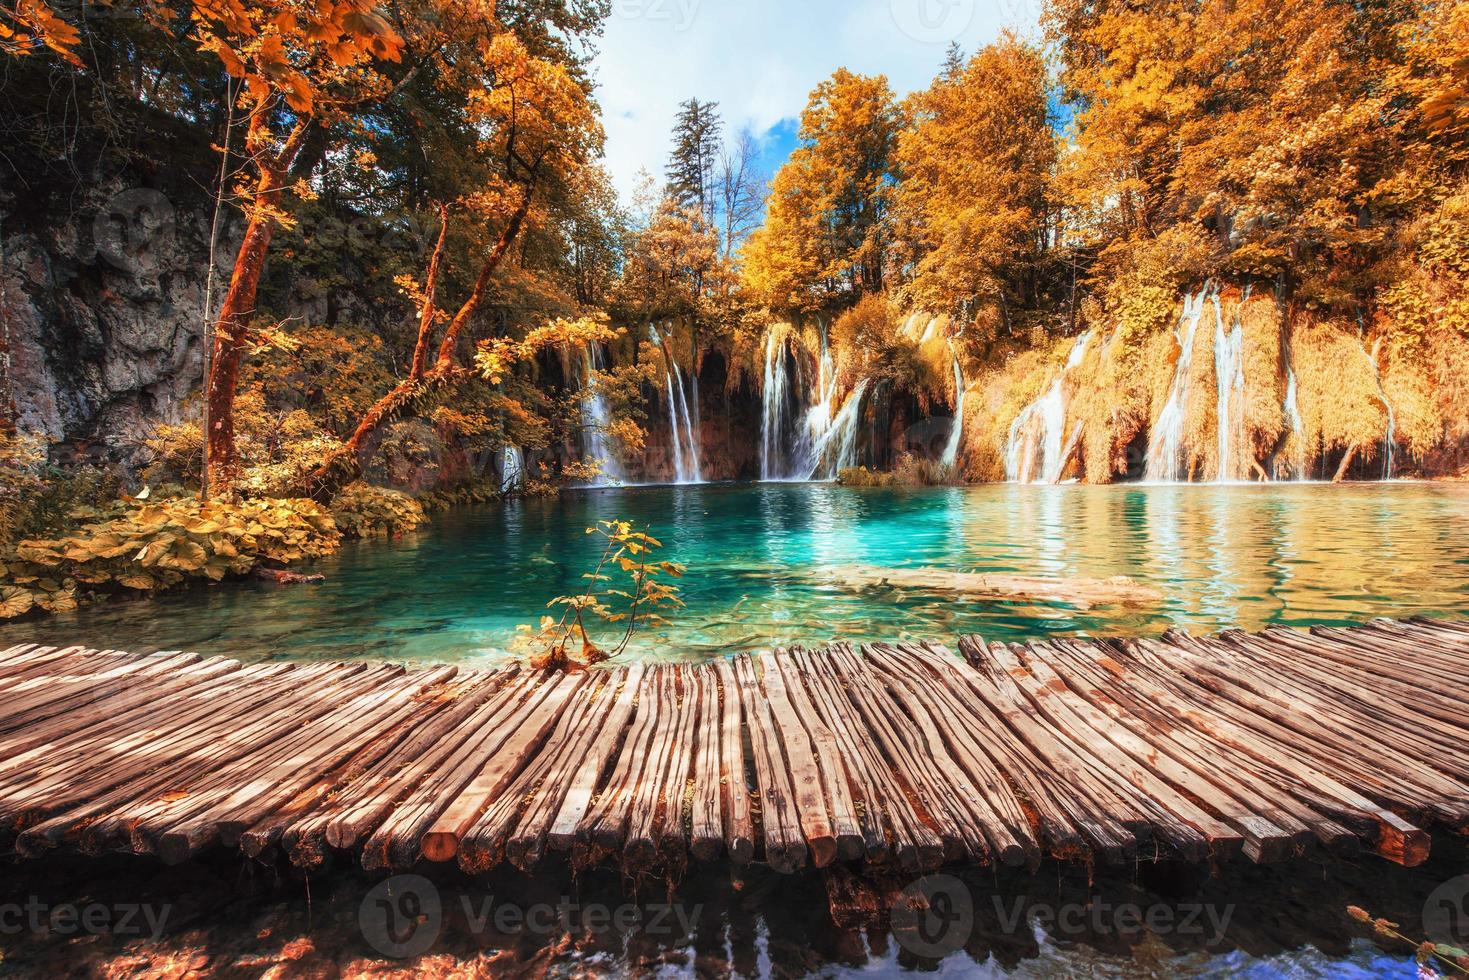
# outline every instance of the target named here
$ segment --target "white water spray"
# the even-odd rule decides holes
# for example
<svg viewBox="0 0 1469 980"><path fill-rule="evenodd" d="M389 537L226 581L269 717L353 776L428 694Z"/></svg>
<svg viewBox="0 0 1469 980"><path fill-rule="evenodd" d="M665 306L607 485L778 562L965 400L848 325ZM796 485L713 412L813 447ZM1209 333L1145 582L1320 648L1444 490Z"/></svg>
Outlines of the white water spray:
<svg viewBox="0 0 1469 980"><path fill-rule="evenodd" d="M950 469L955 465L962 438L966 389L962 366L956 352L953 357L953 367L955 387L955 412L948 440L941 459L942 466Z"/></svg>
<svg viewBox="0 0 1469 980"><path fill-rule="evenodd" d="M1012 422L1007 441L1005 457L1006 479L1011 482L1028 483L1034 482L1053 483L1059 482L1069 455L1064 435L1067 395L1064 383L1068 373L1082 362L1091 335L1090 329L1077 338L1062 369L1042 396L1026 406Z"/></svg>
<svg viewBox="0 0 1469 980"><path fill-rule="evenodd" d="M656 325L649 323L650 340L663 352L665 364L665 383L670 425L670 442L674 460L675 482L681 484L702 482L699 436L694 419L690 412L682 370L670 349L666 347Z"/></svg>
<svg viewBox="0 0 1469 980"><path fill-rule="evenodd" d="M1175 334L1180 350L1168 398L1153 427L1146 460L1145 478L1149 481L1174 481L1188 477L1182 471L1186 464L1182 457L1183 428L1188 408L1188 393L1196 335L1206 301L1213 292L1213 284L1208 284L1198 293L1186 298L1180 322Z"/></svg>
<svg viewBox="0 0 1469 980"><path fill-rule="evenodd" d="M581 427L584 455L600 464L601 470L593 485L605 486L624 483L624 472L607 436L612 415L596 381L596 372L604 368L603 354L599 344L583 344L581 383L582 393L580 405Z"/></svg>
<svg viewBox="0 0 1469 980"><path fill-rule="evenodd" d="M1218 449L1217 482L1244 480L1246 474L1238 471L1243 461L1245 440L1244 416L1243 329L1238 311L1226 330L1218 296L1216 292L1212 298L1216 323L1214 353L1216 381L1216 422Z"/></svg>

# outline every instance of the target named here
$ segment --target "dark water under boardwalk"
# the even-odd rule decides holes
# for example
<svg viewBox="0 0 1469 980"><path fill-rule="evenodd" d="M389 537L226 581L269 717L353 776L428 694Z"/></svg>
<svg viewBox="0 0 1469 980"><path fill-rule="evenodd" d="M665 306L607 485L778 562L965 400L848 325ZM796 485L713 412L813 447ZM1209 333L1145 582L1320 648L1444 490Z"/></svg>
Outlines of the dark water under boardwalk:
<svg viewBox="0 0 1469 980"><path fill-rule="evenodd" d="M865 927L834 925L827 911L827 891L820 875L780 876L755 867L741 880L694 866L677 885L654 879L634 885L607 869L575 875L565 866L547 866L531 878L509 870L472 879L440 866L421 871L428 883L371 877L347 866L311 877L220 855L171 869L134 857L80 864L52 861L8 865L0 882L2 972L17 976L181 975L189 970L205 976L331 976L402 971L403 976L567 976L602 975L883 976L908 971L1048 977L1292 977L1419 976L1409 945L1373 938L1345 909L1354 904L1397 922L1407 936L1422 936L1425 901L1443 884L1469 872L1469 841L1439 835L1429 863L1407 871L1368 856L1352 861L1319 856L1272 867L1232 862L1214 874L1164 863L1090 876L1084 867L1045 863L1035 874L949 868L974 911L963 947L934 960L914 953L924 940L914 929L895 929L885 913ZM26 907L52 913L64 903L116 911L144 902L157 914L168 905L160 938L34 932L20 917ZM400 913L398 940L426 943L426 952L402 960L384 955L383 901ZM435 895L440 913L412 899ZM953 945L954 933L941 931L936 941Z"/></svg>

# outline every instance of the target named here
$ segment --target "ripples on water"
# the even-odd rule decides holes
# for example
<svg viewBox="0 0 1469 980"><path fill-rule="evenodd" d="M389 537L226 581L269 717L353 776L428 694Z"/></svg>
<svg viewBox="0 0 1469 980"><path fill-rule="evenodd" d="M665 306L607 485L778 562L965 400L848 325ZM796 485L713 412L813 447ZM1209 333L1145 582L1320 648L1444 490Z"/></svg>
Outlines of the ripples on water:
<svg viewBox="0 0 1469 980"><path fill-rule="evenodd" d="M953 637L971 631L993 639L1019 639L1043 633L1156 633L1172 624L1202 630L1234 626L1347 624L1380 615L1469 614L1469 486L1396 483L1355 485L1029 487L1005 485L905 490L845 488L826 484L717 485L587 491L455 511L399 541L354 543L317 567L329 580L323 586L283 587L250 581L90 609L8 632L84 638L93 645L129 649L183 648L248 657L382 657L455 661L499 658L517 624L537 622L549 597L576 592L595 559L598 539L584 532L596 520L625 518L650 527L665 544L663 556L690 568L681 584L687 605L666 629L638 636L635 654L655 658L697 658L782 644ZM1088 577L1124 575L1160 586L1167 599L1158 608L1078 610L1057 604L969 601L919 590L850 589L829 570L853 563Z"/></svg>

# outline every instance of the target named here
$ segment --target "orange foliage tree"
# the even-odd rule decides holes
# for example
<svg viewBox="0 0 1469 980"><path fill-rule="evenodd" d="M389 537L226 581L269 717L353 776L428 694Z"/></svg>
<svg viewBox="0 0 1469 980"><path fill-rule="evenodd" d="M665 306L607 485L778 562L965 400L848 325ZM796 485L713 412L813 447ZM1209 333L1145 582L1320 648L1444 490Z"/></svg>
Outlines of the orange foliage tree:
<svg viewBox="0 0 1469 980"><path fill-rule="evenodd" d="M602 132L595 108L582 84L560 63L533 55L515 35L503 32L483 47L480 54L489 84L470 93L470 117L480 137L480 152L498 165L477 191L458 203L477 225L492 230L493 243L482 258L474 284L451 318L435 307L435 297L443 235L430 263L428 278L419 295L421 309L416 345L407 376L368 410L350 438L299 482L300 494L327 501L359 475L370 438L390 422L418 414L435 394L464 373L457 360L462 341L489 293L494 277L531 214L537 189L553 182L572 182L601 146ZM438 323L447 317L449 323L435 346ZM448 209L441 209L441 220L448 222Z"/></svg>

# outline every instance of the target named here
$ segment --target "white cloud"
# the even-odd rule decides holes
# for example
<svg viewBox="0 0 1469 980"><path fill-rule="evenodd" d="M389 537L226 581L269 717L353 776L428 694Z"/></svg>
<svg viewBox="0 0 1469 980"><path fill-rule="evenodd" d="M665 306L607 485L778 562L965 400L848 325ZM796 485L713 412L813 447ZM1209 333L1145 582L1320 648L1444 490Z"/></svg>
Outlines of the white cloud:
<svg viewBox="0 0 1469 980"><path fill-rule="evenodd" d="M1004 27L1035 37L1040 0L688 0L615 0L594 66L607 134L607 165L623 197L631 195L639 167L661 176L678 103L691 97L718 102L728 132L749 125L757 134L800 112L811 89L839 66L867 74L884 73L899 96L928 84L940 64L949 41L956 39L968 54L993 39Z"/></svg>

